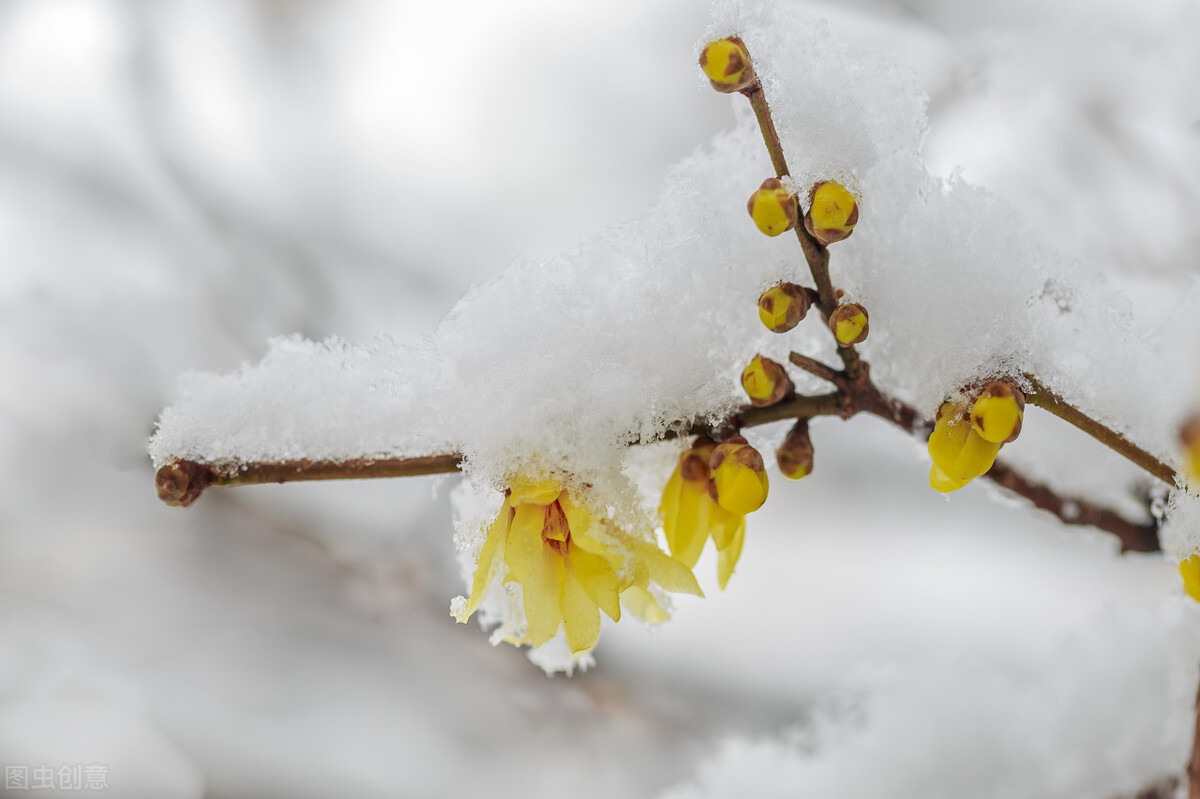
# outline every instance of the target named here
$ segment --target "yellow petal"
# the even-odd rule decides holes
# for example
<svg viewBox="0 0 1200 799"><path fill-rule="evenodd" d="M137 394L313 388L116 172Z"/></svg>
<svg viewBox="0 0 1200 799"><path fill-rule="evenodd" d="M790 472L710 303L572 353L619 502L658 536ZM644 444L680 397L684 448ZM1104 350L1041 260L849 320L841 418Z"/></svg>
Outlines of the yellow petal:
<svg viewBox="0 0 1200 799"><path fill-rule="evenodd" d="M458 622L465 622L475 611L481 603L501 564L504 560L505 543L512 514L511 510L506 502L489 529L480 553L473 579L471 593L465 608L455 617Z"/></svg>
<svg viewBox="0 0 1200 799"><path fill-rule="evenodd" d="M730 512L721 507L716 503L711 501L710 496L709 527L714 543L718 550L725 549L729 544L738 527L743 526L745 517Z"/></svg>
<svg viewBox="0 0 1200 799"><path fill-rule="evenodd" d="M1200 554L1194 554L1179 564L1179 570L1183 581L1185 592L1195 600L1200 602Z"/></svg>
<svg viewBox="0 0 1200 799"><path fill-rule="evenodd" d="M942 465L943 470L950 478L962 480L969 480L984 474L991 468L1002 445L997 443L987 441L972 428L968 427L968 433L967 440L954 463L950 466Z"/></svg>
<svg viewBox="0 0 1200 799"><path fill-rule="evenodd" d="M688 568L693 568L701 555L711 527L710 515L714 510L723 512L709 496L706 487L685 482L681 487L678 518L675 535L675 544L671 547L671 538L668 536L668 543L671 548L671 554Z"/></svg>
<svg viewBox="0 0 1200 799"><path fill-rule="evenodd" d="M546 547L543 541L542 532L545 515L545 506L523 503L517 506L509 532L505 555L505 562L516 580L523 583L530 579L540 568L543 551Z"/></svg>
<svg viewBox="0 0 1200 799"><path fill-rule="evenodd" d="M944 471L955 462L967 440L971 426L959 416L962 406L956 405L951 406L947 403L943 405L941 416L937 421L928 441L927 448L932 460Z"/></svg>
<svg viewBox="0 0 1200 799"><path fill-rule="evenodd" d="M573 535L586 535L596 521L586 506L575 499L569 491L564 491L559 497L559 502Z"/></svg>
<svg viewBox="0 0 1200 799"><path fill-rule="evenodd" d="M930 478L930 486L941 493L949 493L965 486L970 480L956 480L947 476L935 462L931 465Z"/></svg>
<svg viewBox="0 0 1200 799"><path fill-rule="evenodd" d="M600 616L598 606L568 569L564 580L562 598L562 619L568 643L574 655L592 648L595 644L600 632Z"/></svg>
<svg viewBox="0 0 1200 799"><path fill-rule="evenodd" d="M534 479L522 477L516 477L510 485L511 501L514 506L524 503L547 505L557 499L562 490L562 486L559 481L552 479Z"/></svg>
<svg viewBox="0 0 1200 799"><path fill-rule="evenodd" d="M634 585L624 591L621 596L623 603L628 610L644 622L651 625L657 625L671 618L668 614L646 588Z"/></svg>
<svg viewBox="0 0 1200 799"><path fill-rule="evenodd" d="M744 542L745 532L744 516L737 525L729 545L718 552L718 577L719 587L724 590L740 558Z"/></svg>
<svg viewBox="0 0 1200 799"><path fill-rule="evenodd" d="M1012 434L1018 424L1022 419L1023 413L1016 397L1011 395L1004 396L982 396L974 403L971 413L971 422L976 432L988 442L997 443L1005 442Z"/></svg>
<svg viewBox="0 0 1200 799"><path fill-rule="evenodd" d="M667 591L688 593L703 597L703 593L692 572L687 566L658 549L655 545L636 541L635 548L638 555L646 565L650 579Z"/></svg>
<svg viewBox="0 0 1200 799"><path fill-rule="evenodd" d="M615 621L620 621L620 592L623 587L615 572L603 558L576 547L572 546L567 557L568 569L594 603Z"/></svg>
<svg viewBox="0 0 1200 799"><path fill-rule="evenodd" d="M564 586L564 570L563 560L551 547L545 546L541 554L539 569L527 580L523 580L523 602L529 629L530 644L535 648L553 638L557 631L562 617L562 602Z"/></svg>
<svg viewBox="0 0 1200 799"><path fill-rule="evenodd" d="M676 536L680 506L680 495L683 484L681 466L677 465L675 469L664 488L663 495L659 510L660 516L663 520L664 529L670 550L674 553L677 551Z"/></svg>

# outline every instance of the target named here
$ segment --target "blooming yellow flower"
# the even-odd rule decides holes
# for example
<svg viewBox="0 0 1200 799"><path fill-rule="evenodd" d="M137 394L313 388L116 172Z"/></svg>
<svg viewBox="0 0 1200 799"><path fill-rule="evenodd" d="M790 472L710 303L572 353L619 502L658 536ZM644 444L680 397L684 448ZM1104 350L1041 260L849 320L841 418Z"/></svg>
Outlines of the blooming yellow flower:
<svg viewBox="0 0 1200 799"><path fill-rule="evenodd" d="M711 537L718 552L718 579L720 587L724 589L740 557L745 537L745 515L760 506L766 495L766 477L759 457L757 470L745 466L737 456L721 458L724 471L715 476L710 464L718 447L712 439L702 436L681 457L665 488L660 509L669 549L672 555L689 568L694 568L707 541ZM723 506L713 494L714 487L723 492L729 508ZM743 443L726 446L726 451L749 447Z"/></svg>
<svg viewBox="0 0 1200 799"><path fill-rule="evenodd" d="M667 614L650 590L651 581L666 590L703 595L690 569L652 545L620 533L610 521L598 519L557 480L518 478L509 487L503 504L484 541L466 605L454 612L458 622L465 622L480 605L490 585L498 577L520 584L527 625L526 637L517 642L539 647L555 636L561 624L572 652L577 654L593 647L600 632L600 611L619 622L622 600L634 614L653 624L666 619Z"/></svg>

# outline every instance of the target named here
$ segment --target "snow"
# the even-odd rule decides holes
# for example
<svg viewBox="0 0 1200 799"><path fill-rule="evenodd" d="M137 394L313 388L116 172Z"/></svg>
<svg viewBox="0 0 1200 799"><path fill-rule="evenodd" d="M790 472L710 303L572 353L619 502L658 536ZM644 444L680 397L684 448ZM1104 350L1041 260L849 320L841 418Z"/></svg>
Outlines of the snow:
<svg viewBox="0 0 1200 799"><path fill-rule="evenodd" d="M795 486L773 476L771 501L751 519L744 557L727 591L717 591L709 555L696 567L708 598L679 597L672 622L650 631L628 621L605 628L592 668L556 679L445 612L477 543L468 522L454 551L452 517L487 516L491 486L530 454L567 458L634 515L650 510L680 443L625 447L686 414L720 413L739 400L737 374L754 351L782 361L789 349L837 358L814 317L785 337L760 332L753 300L767 282L806 277L793 241L758 237L742 209L769 168L742 98L718 98L697 78L692 44L711 22L695 3L585 5L582 18L533 0L503 11L424 4L129 4L53 0L17 6L4 17L0 101L0 368L0 477L7 487L0 522L0 764L104 760L117 783L157 796L477 794L518 787L524 796L711 795L980 795L1116 797L1182 768L1191 729L1197 658L1195 608L1182 600L1175 561L1198 545L1195 497L1173 494L1162 556L1119 556L1111 536L1059 524L974 484L946 501L927 489L923 444L874 419L815 421L816 472ZM833 254L835 281L871 310L875 377L924 410L976 370L1003 363L1036 370L1074 401L1169 458L1174 427L1197 400L1195 249L1195 158L1195 9L1186 3L909 3L793 4L832 19L750 32L796 173L838 170L862 193L862 224ZM186 513L158 505L143 444L164 406L154 457L332 457L463 448L473 477L213 490ZM1033 409L1022 437L1003 454L1038 478L1137 514L1144 477ZM427 64L465 35L487 52L442 62L440 105L386 78L410 54ZM1125 232L1130 197L1161 199L1153 224ZM783 89L811 73L825 78L791 102ZM808 45L791 63L769 44L790 38ZM748 431L765 451L787 424ZM765 12L726 4L716 24ZM600 70L613 41L623 42L620 68ZM955 299L926 313L926 296Z"/></svg>

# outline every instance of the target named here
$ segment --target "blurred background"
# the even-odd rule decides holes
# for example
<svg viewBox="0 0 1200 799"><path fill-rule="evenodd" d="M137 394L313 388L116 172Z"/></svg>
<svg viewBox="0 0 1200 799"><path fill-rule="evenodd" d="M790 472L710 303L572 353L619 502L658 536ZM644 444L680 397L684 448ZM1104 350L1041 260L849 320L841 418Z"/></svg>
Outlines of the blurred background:
<svg viewBox="0 0 1200 799"><path fill-rule="evenodd" d="M5 0L0 3L0 612L0 764L6 767L4 795L26 795L8 771L57 775L41 796L77 794L61 767L100 766L112 797L543 796L765 795L814 789L819 795L1028 796L1114 797L1183 767L1190 739L1197 618L1180 600L1175 565L1157 556L1121 556L1105 533L1069 528L974 484L948 500L928 490L921 445L871 419L815 422L816 474L783 487L752 520L739 572L723 594L708 556L698 567L709 599L679 601L675 620L655 631L627 623L604 631L592 671L549 679L514 647L491 647L477 624L454 625L448 601L461 591L448 498L456 477L213 490L187 512L159 504L144 444L183 371L230 371L261 356L271 335L411 338L429 334L469 284L498 273L517 254L551 255L651 204L664 170L733 122L732 101L703 87L694 61L709 11L695 0L389 2L385 0ZM1053 230L1065 256L1120 279L1133 297L1194 292L1200 239L1200 26L1195 2L872 2L804 3L855 47L884 50L917 75L931 102L925 157L934 171L979 182L1024 210L1033 229ZM1024 436L1050 443L1025 459L1044 471L1106 461L1079 438L1030 412Z"/></svg>

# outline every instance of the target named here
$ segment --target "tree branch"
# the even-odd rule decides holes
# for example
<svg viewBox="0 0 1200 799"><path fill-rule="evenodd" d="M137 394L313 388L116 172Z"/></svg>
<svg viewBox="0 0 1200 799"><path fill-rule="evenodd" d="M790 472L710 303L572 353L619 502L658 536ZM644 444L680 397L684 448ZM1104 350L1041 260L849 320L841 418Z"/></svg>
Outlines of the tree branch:
<svg viewBox="0 0 1200 799"><path fill-rule="evenodd" d="M818 307L826 320L838 305L837 294L830 278L828 249L809 234L803 224L797 223L794 228L817 289ZM756 79L752 84L741 92L749 99L773 165L779 178L790 176L786 160L760 80ZM839 355L847 372L854 375L860 367L860 358L854 347L838 347Z"/></svg>
<svg viewBox="0 0 1200 799"><path fill-rule="evenodd" d="M1025 374L1025 379L1029 381L1032 391L1026 394L1026 401L1049 412L1072 425L1129 460L1150 474L1172 487L1176 486L1176 475L1174 469L1128 439L1122 434L1107 427L1068 403L1041 383L1035 375Z"/></svg>

